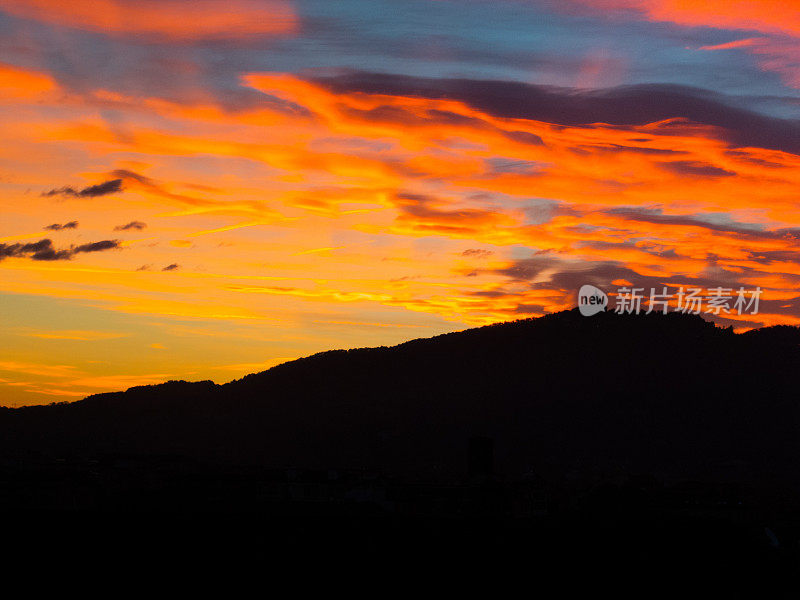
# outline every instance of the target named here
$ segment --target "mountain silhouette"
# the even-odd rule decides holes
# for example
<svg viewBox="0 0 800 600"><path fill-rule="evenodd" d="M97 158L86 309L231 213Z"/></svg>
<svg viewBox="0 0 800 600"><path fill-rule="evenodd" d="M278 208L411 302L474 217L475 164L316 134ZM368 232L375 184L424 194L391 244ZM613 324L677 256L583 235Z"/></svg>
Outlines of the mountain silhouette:
<svg viewBox="0 0 800 600"><path fill-rule="evenodd" d="M330 351L292 361L224 385L175 381L93 396L74 403L0 410L0 505L5 515L4 542L22 556L36 556L45 540L52 556L90 556L96 565L138 564L143 556L170 566L180 559L193 567L207 557L271 564L278 558L307 564L310 555L324 560L370 556L385 565L406 565L409 556L438 567L445 558L479 573L495 578L487 564L500 565L527 580L547 577L570 598L605 589L625 589L632 598L672 585L671 597L796 597L796 575L800 557L797 378L800 361L800 330L792 326L769 327L738 334L695 316L680 314L621 315L605 312L587 318L572 310L537 318L472 329L388 347ZM642 577L645 588L635 586L634 573Z"/></svg>
<svg viewBox="0 0 800 600"><path fill-rule="evenodd" d="M292 361L223 385L175 381L93 396L74 403L0 410L0 452L6 455L34 454L55 457L106 455L171 456L271 467L359 469L417 481L454 481L464 477L467 440L481 436L493 441L496 476L514 480L530 474L562 479L576 473L642 473L680 479L768 481L797 485L798 433L797 375L800 364L800 329L786 326L768 327L739 334L689 314L618 315L609 311L587 318L572 310L546 316L472 329L388 347L330 351Z"/></svg>

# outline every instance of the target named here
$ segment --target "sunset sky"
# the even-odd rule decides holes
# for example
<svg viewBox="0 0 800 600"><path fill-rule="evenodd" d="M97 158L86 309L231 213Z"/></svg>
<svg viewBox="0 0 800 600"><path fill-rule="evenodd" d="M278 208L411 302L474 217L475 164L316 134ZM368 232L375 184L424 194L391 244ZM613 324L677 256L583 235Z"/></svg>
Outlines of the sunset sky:
<svg viewBox="0 0 800 600"><path fill-rule="evenodd" d="M0 0L0 205L0 404L11 406L76 400L93 393L176 379L226 381L322 350L380 345L571 308L579 285L763 288L760 314L721 318L739 328L800 321L800 0L338 0Z"/></svg>

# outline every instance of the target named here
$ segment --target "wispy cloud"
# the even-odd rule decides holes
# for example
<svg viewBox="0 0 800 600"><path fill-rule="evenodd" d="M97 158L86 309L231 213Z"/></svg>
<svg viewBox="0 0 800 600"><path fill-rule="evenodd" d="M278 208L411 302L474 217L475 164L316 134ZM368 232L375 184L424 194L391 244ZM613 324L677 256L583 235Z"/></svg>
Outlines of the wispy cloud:
<svg viewBox="0 0 800 600"><path fill-rule="evenodd" d="M51 189L41 195L49 197L56 196L62 196L86 198L91 198L103 196L116 193L122 191L122 179L114 179L98 184L90 186L77 190L68 186L56 189Z"/></svg>
<svg viewBox="0 0 800 600"><path fill-rule="evenodd" d="M12 257L26 257L38 261L48 261L69 260L77 254L97 252L119 248L121 243L117 240L106 240L74 246L64 249L56 249L51 239L43 239L37 242L24 244L19 243L13 244L0 244L0 260Z"/></svg>
<svg viewBox="0 0 800 600"><path fill-rule="evenodd" d="M27 336L43 339L61 340L82 341L94 341L116 339L126 337L130 334L100 331L78 330L57 330L55 331L37 332L23 334Z"/></svg>
<svg viewBox="0 0 800 600"><path fill-rule="evenodd" d="M55 223L44 227L43 229L48 230L56 231L68 229L77 229L79 224L78 221L71 221L66 223L62 224Z"/></svg>
<svg viewBox="0 0 800 600"><path fill-rule="evenodd" d="M114 227L114 231L142 230L146 228L147 224L141 221L132 221L123 225L119 225Z"/></svg>

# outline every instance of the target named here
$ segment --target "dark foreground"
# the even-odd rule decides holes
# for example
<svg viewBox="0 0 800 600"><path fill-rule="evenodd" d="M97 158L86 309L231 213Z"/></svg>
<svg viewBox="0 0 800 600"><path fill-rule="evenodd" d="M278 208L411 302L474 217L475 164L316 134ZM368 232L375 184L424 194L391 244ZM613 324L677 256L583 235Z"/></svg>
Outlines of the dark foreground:
<svg viewBox="0 0 800 600"><path fill-rule="evenodd" d="M0 410L0 506L4 546L18 556L71 558L88 565L137 565L215 562L317 565L345 561L344 573L364 575L368 563L394 572L385 583L417 573L412 564L443 570L445 564L462 565L451 581L520 577L534 591L555 580L561 592L543 597L621 596L699 598L797 598L800 563L800 410L797 375L800 370L800 328L771 327L739 335L687 314L585 317L570 311L542 318L476 329L393 347L330 352L289 363L229 384L175 382L90 397L74 404Z"/></svg>
<svg viewBox="0 0 800 600"><path fill-rule="evenodd" d="M731 483L664 482L618 474L614 478L552 484L536 478L503 482L474 467L460 483L407 483L364 472L281 470L189 463L172 458L147 459L117 456L97 460L5 466L3 474L4 543L20 556L56 556L60 564L74 560L99 570L125 565L197 568L198 564L312 567L334 565L365 578L377 570L405 578L423 568L475 582L500 579L559 586L559 597L591 597L613 591L616 597L747 598L794 598L800 586L800 517L791 490Z"/></svg>

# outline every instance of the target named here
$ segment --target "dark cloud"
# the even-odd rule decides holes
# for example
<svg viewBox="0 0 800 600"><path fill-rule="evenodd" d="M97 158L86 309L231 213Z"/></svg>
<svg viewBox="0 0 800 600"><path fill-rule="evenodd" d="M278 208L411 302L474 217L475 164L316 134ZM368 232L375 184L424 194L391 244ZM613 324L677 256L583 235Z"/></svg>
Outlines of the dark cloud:
<svg viewBox="0 0 800 600"><path fill-rule="evenodd" d="M73 251L76 253L87 253L107 250L119 247L120 243L116 240L106 240L87 244L76 246Z"/></svg>
<svg viewBox="0 0 800 600"><path fill-rule="evenodd" d="M666 248L663 244L644 242L612 242L595 240L595 241L578 242L575 247L582 248L588 248L600 251L623 249L643 252L659 258L678 258L679 256L674 248Z"/></svg>
<svg viewBox="0 0 800 600"><path fill-rule="evenodd" d="M444 210L436 207L442 202L434 197L421 194L405 192L400 192L395 195L395 201L398 208L402 213L398 219L403 220L410 216L421 221L430 226L460 228L474 226L495 221L498 216L498 212L487 209L461 208L453 210Z"/></svg>
<svg viewBox="0 0 800 600"><path fill-rule="evenodd" d="M71 247L67 249L56 249L51 239L43 239L37 242L24 244L19 243L13 244L0 244L0 260L10 257L26 257L40 261L70 260L75 254L102 251L121 247L117 240L108 240Z"/></svg>
<svg viewBox="0 0 800 600"><path fill-rule="evenodd" d="M85 188L80 191L79 195L85 197L96 197L116 193L122 190L122 179L115 179L96 185Z"/></svg>
<svg viewBox="0 0 800 600"><path fill-rule="evenodd" d="M471 292L472 296L495 299L498 298L503 298L508 296L508 292L502 289L495 289L491 290L482 290Z"/></svg>
<svg viewBox="0 0 800 600"><path fill-rule="evenodd" d="M37 242L22 244L14 244L8 245L4 244L0 245L0 258L13 257L22 257L27 256L35 260L60 260L70 258L71 254L69 250L56 250L52 244L52 240L48 239L43 239Z"/></svg>
<svg viewBox="0 0 800 600"><path fill-rule="evenodd" d="M431 119L435 120L437 123L458 126L465 126L476 127L489 125L484 121L476 118L463 115L454 112L435 109L431 109L426 111L427 116Z"/></svg>
<svg viewBox="0 0 800 600"><path fill-rule="evenodd" d="M42 194L44 196L60 196L83 197L93 198L108 195L122 191L122 179L114 179L78 190L71 187L64 187L51 190Z"/></svg>
<svg viewBox="0 0 800 600"><path fill-rule="evenodd" d="M42 229L56 231L66 229L76 229L79 224L77 221L72 221L62 224L57 224L57 223L46 226Z"/></svg>
<svg viewBox="0 0 800 600"><path fill-rule="evenodd" d="M408 126L449 125L456 126L468 126L474 128L495 129L491 124L483 120L448 111L432 109L419 113L397 106L384 105L369 109L361 109L343 106L339 110L352 117L373 122L385 122L402 124Z"/></svg>
<svg viewBox="0 0 800 600"><path fill-rule="evenodd" d="M613 296L621 286L612 282L625 279L637 288L643 288L642 295L647 299L652 288L659 294L663 287L668 287L668 293L674 293L680 287L697 287L706 290L719 286L727 288L751 290L755 288L754 278L768 276L772 273L744 267L741 272L731 272L716 265L716 257L710 257L708 266L699 276L675 275L661 277L642 275L619 262L609 261L590 263L580 263L559 259L556 255L546 254L514 261L506 267L491 272L509 277L509 286L502 286L490 291L475 292L471 295L509 298L520 295L520 284L527 281L529 291L552 291L552 296L560 302L574 301L578 290L584 283L596 286ZM762 298L760 305L760 313L792 315L800 318L800 296L790 299L767 300ZM749 321L734 321L722 315L704 315L721 325L748 326L758 326L762 324L757 314ZM780 252L768 258L798 261L798 255L785 255ZM799 283L800 276L785 272L782 276ZM514 312L525 312L524 304L520 303ZM542 280L546 270L549 274Z"/></svg>
<svg viewBox="0 0 800 600"><path fill-rule="evenodd" d="M725 154L739 161L762 167L778 169L779 168L785 168L787 165L753 157L748 153L744 151L734 150L728 150Z"/></svg>
<svg viewBox="0 0 800 600"><path fill-rule="evenodd" d="M179 269L179 265L175 263L173 263L169 265L162 268L162 271L173 271Z"/></svg>
<svg viewBox="0 0 800 600"><path fill-rule="evenodd" d="M515 142L530 145L544 145L542 138L534 134L522 131L507 131L479 118L462 115L454 112L434 109L430 109L421 114L398 106L383 105L369 109L361 109L344 106L340 107L341 111L351 117L371 122L384 122L398 124L410 127L438 125L468 127L490 131L494 131Z"/></svg>
<svg viewBox="0 0 800 600"><path fill-rule="evenodd" d="M544 142L540 136L524 131L502 131L503 135L514 142L532 145L544 145Z"/></svg>
<svg viewBox="0 0 800 600"><path fill-rule="evenodd" d="M547 311L544 305L538 304L525 304L519 303L514 310L514 313L519 314L534 314L538 315L545 314Z"/></svg>
<svg viewBox="0 0 800 600"><path fill-rule="evenodd" d="M516 290L519 283L528 281L530 290L553 290L565 296L573 295L583 284L590 284L611 293L619 287L611 282L618 280L627 280L637 287L643 288L647 291L665 286L675 288L682 286L693 286L705 289L720 286L733 288L743 286L748 290L756 286L746 282L758 277L767 276L771 273L750 268L743 268L741 272L731 272L717 265L717 257L710 256L707 265L702 274L695 276L680 274L664 276L655 276L643 275L617 261L609 261L589 263L564 260L554 255L544 255L513 261L510 265L492 272L508 277L513 284L508 290ZM787 278L800 281L800 275L784 274ZM547 271L547 279L541 278ZM514 294L510 291L507 295Z"/></svg>
<svg viewBox="0 0 800 600"><path fill-rule="evenodd" d="M47 197L63 195L66 196L77 196L80 194L74 188L70 187L61 187L63 188L52 189L46 192L44 192L40 195Z"/></svg>
<svg viewBox="0 0 800 600"><path fill-rule="evenodd" d="M137 186L143 187L152 193L174 200L187 203L193 205L206 205L210 202L186 195L173 193L164 188L160 183L148 177L132 171L124 169L119 169L111 172L111 176L118 178L127 183L133 183Z"/></svg>
<svg viewBox="0 0 800 600"><path fill-rule="evenodd" d="M114 227L114 231L140 230L143 230L147 225L146 223L139 221L132 221L124 225L119 225Z"/></svg>
<svg viewBox="0 0 800 600"><path fill-rule="evenodd" d="M721 177L736 176L735 172L726 170L715 166L711 164L697 161L672 161L670 162L663 162L659 164L664 169L681 176L704 177Z"/></svg>
<svg viewBox="0 0 800 600"><path fill-rule="evenodd" d="M776 250L772 251L748 251L748 259L761 264L769 264L775 262L788 262L798 264L800 264L800 250Z"/></svg>
<svg viewBox="0 0 800 600"><path fill-rule="evenodd" d="M118 177L122 179L130 179L147 186L154 186L155 182L151 179L145 176L130 170L124 169L118 169L112 172L112 176Z"/></svg>
<svg viewBox="0 0 800 600"><path fill-rule="evenodd" d="M735 106L726 96L702 89L668 84L646 84L595 90L580 90L508 81L464 79L437 79L356 71L329 77L319 77L314 80L336 93L362 92L366 93L459 100L490 115L506 118L529 119L567 126L589 126L599 123L621 126L640 126L672 119L682 119L719 128L719 135L733 147L758 147L800 154L800 121L769 116ZM683 126L679 120L660 127L679 130Z"/></svg>
<svg viewBox="0 0 800 600"><path fill-rule="evenodd" d="M487 258L495 253L489 250L481 249L467 249L462 252L461 255L466 257Z"/></svg>
<svg viewBox="0 0 800 600"><path fill-rule="evenodd" d="M505 157L492 157L485 160L488 170L493 174L505 174L509 173L520 174L533 174L542 172L543 167L542 163L534 161L504 158Z"/></svg>
<svg viewBox="0 0 800 600"><path fill-rule="evenodd" d="M652 156L670 156L686 154L686 152L677 150L613 144L605 144L603 145L583 145L572 148L572 150L582 154L610 154L629 153ZM650 140L637 140L646 142Z"/></svg>
<svg viewBox="0 0 800 600"><path fill-rule="evenodd" d="M619 207L601 211L605 214L639 222L671 225L700 227L712 231L755 239L779 239L794 242L800 239L800 228L785 228L773 230L764 230L760 225L751 223L731 221L717 222L710 220L710 216L685 214L670 215L664 214L661 209L656 209L637 207Z"/></svg>
<svg viewBox="0 0 800 600"><path fill-rule="evenodd" d="M545 254L531 258L513 261L510 265L497 270L496 272L515 281L524 281L534 279L545 271L561 265L563 262L556 257Z"/></svg>

